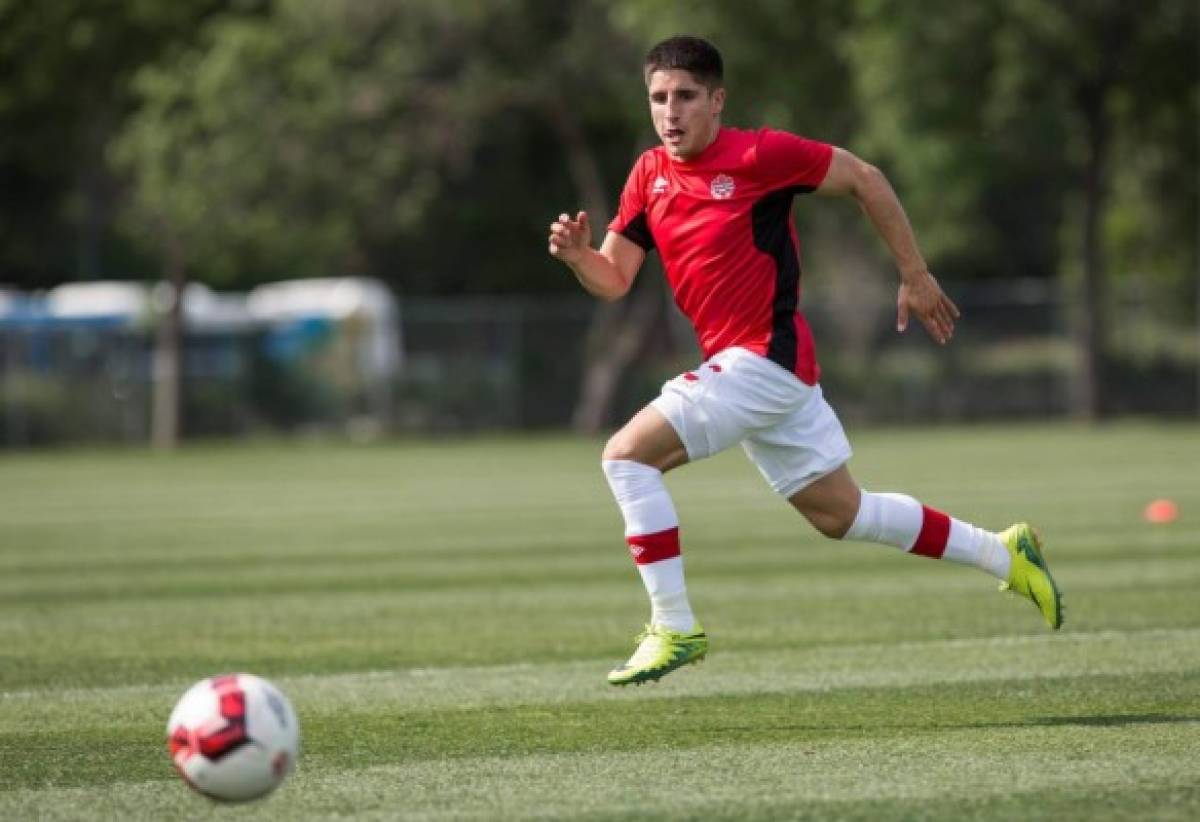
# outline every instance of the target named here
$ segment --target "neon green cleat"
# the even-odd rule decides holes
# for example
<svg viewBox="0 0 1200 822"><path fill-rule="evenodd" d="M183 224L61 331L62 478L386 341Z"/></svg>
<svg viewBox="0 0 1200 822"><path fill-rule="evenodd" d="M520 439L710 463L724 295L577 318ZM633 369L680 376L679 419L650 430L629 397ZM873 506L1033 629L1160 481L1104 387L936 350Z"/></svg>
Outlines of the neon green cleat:
<svg viewBox="0 0 1200 822"><path fill-rule="evenodd" d="M629 660L621 666L609 672L607 679L610 684L620 686L657 680L666 674L684 665L698 662L704 658L708 650L708 639L700 625L696 624L692 633L677 632L661 626L647 625L645 630L636 637L638 647Z"/></svg>
<svg viewBox="0 0 1200 822"><path fill-rule="evenodd" d="M1009 551L1012 561L1009 579L999 585L1001 591L1011 591L1029 598L1038 607L1047 623L1053 629L1059 629L1063 623L1064 608L1061 594L1045 562L1040 536L1036 530L1026 523L1019 523L1011 526L999 535Z"/></svg>

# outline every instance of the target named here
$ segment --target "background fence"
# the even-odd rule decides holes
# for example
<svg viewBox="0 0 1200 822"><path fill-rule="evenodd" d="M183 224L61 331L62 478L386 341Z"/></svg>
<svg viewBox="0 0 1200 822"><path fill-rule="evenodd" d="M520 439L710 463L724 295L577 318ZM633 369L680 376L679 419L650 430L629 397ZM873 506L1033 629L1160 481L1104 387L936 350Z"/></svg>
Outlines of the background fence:
<svg viewBox="0 0 1200 822"><path fill-rule="evenodd" d="M583 346L596 303L584 297L416 299L399 304L396 368L386 376L360 367L360 327L293 323L285 328L248 325L186 334L183 392L183 431L190 437L314 431L367 437L396 432L441 432L559 427L569 424L582 380ZM918 328L902 336L894 334L891 302L879 297L812 296L804 302L816 336L826 393L846 421L868 423L1058 417L1072 413L1077 358L1070 334L1070 305L1055 288L1032 281L955 291L964 316L952 345L935 347ZM99 320L60 325L12 321L0 327L0 436L9 447L68 441L145 442L149 436L154 329ZM1188 416L1197 414L1200 352L1196 330L1164 323L1151 294L1128 293L1117 299L1108 380L1113 413ZM696 363L697 350L686 322L672 309L668 344L625 377L613 416L623 418L652 397L661 381Z"/></svg>

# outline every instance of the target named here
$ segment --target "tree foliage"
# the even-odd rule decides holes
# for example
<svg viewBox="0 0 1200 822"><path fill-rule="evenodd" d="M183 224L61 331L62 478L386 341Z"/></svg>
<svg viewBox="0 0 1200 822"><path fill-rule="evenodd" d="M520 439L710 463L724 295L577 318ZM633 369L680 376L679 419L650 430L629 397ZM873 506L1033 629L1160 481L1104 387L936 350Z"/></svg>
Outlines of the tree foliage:
<svg viewBox="0 0 1200 822"><path fill-rule="evenodd" d="M113 149L112 158L135 179L132 215L135 224L152 233L164 221L182 236L197 274L227 283L248 270L262 278L358 272L368 267L368 249L381 239L416 226L437 191L446 166L466 160L472 123L456 117L452 80L459 68L425 46L432 39L452 40L464 22L438 11L438 4L407 4L403 14L392 4L282 0L269 19L223 18L210 22L197 44L164 64L145 67L134 81L142 103Z"/></svg>
<svg viewBox="0 0 1200 822"><path fill-rule="evenodd" d="M1070 0L993 0L936 6L899 0L707 2L480 0L203 0L184 4L155 0L0 3L0 281L39 286L79 276L123 276L161 266L165 226L177 234L194 275L238 287L274 277L356 272L380 276L408 293L541 291L574 287L544 256L546 220L564 208L584 205L602 217L611 208L634 154L652 142L639 75L640 56L653 40L676 31L693 31L717 41L726 55L730 123L784 127L843 145L886 168L898 186L936 271L949 278L1081 276L1090 111L1107 130L1098 236L1112 277L1132 272L1168 283L1182 297L1195 277L1198 88L1196 6L1185 0ZM821 236L862 238L863 223L851 209L800 209Z"/></svg>
<svg viewBox="0 0 1200 822"><path fill-rule="evenodd" d="M1163 0L1132 4L1114 0L1063 3L1050 0L991 0L946 7L934 18L924 6L893 0L859 0L860 20L849 40L861 94L868 141L892 166L918 224L932 228L923 234L929 252L955 270L981 277L1058 276L1079 286L1076 322L1081 354L1081 412L1092 417L1102 412L1111 278L1159 270L1187 305L1197 269L1195 242L1167 240L1162 226L1197 225L1197 14L1195 5ZM1184 177L1162 174L1166 168L1192 171ZM1114 203L1114 191L1133 195Z"/></svg>
<svg viewBox="0 0 1200 822"><path fill-rule="evenodd" d="M179 44L188 42L202 21L218 13L259 14L261 4L241 0L196 0L182 4L152 0L56 0L52 2L0 0L0 193L0 281L26 285L50 285L66 279L109 276L137 261L113 228L120 185L105 164L105 147L137 105L128 80L141 66L161 58Z"/></svg>
<svg viewBox="0 0 1200 822"><path fill-rule="evenodd" d="M142 101L111 156L136 182L131 217L147 236L165 219L184 235L199 275L226 282L325 274L368 273L384 276L411 290L446 290L446 279L432 280L422 270L440 266L458 290L515 287L480 268L479 258L507 259L479 247L486 241L514 247L528 245L530 232L543 230L548 211L531 217L529 190L566 199L570 189L552 181L572 176L597 208L606 208L611 191L602 178L590 133L619 135L623 161L632 142L603 81L588 83L587 66L619 52L622 43L606 38L598 3L543 4L410 2L402 4L345 0L279 0L270 19L223 18L209 23L195 47L140 72L134 83ZM512 226L515 217L519 230L499 238L489 223ZM521 272L497 266L520 287ZM479 243L462 242L476 232Z"/></svg>

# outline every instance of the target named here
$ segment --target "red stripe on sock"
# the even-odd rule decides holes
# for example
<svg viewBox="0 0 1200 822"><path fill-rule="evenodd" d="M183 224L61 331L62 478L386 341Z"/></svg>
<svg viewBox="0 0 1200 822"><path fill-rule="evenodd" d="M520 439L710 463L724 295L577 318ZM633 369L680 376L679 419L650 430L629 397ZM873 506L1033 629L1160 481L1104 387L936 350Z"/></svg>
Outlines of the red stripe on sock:
<svg viewBox="0 0 1200 822"><path fill-rule="evenodd" d="M628 536L626 540L635 563L640 564L648 564L679 556L681 552L678 526L652 534Z"/></svg>
<svg viewBox="0 0 1200 822"><path fill-rule="evenodd" d="M950 528L950 519L947 514L923 505L923 518L921 530L912 549L912 553L934 558L941 558L947 545Z"/></svg>

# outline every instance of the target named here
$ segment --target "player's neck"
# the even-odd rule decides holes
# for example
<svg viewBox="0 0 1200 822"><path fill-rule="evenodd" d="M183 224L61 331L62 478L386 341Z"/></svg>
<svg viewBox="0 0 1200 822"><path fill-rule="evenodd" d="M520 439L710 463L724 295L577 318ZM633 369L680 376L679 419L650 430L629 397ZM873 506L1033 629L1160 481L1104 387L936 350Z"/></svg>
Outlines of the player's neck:
<svg viewBox="0 0 1200 822"><path fill-rule="evenodd" d="M689 164L695 163L701 161L718 140L722 129L719 118L713 123L713 128L708 139L703 146L697 151L685 157L671 156L673 160L680 163Z"/></svg>

